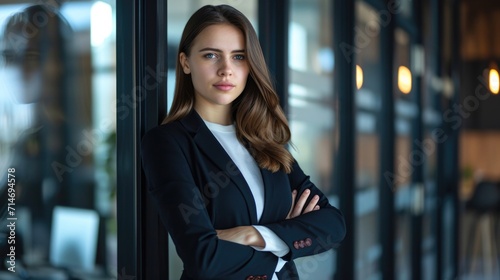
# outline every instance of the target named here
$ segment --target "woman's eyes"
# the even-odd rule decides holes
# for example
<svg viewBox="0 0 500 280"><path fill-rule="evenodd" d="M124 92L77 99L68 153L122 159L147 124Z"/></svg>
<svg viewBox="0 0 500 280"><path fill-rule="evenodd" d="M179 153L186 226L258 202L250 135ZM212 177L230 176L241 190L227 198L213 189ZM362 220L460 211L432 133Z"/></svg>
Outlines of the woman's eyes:
<svg viewBox="0 0 500 280"><path fill-rule="evenodd" d="M234 58L237 60L244 60L245 58L245 56L241 54L237 54L239 55L235 55Z"/></svg>
<svg viewBox="0 0 500 280"><path fill-rule="evenodd" d="M206 58L211 59L218 58L218 56L216 54L212 53L208 53L203 56Z"/></svg>
<svg viewBox="0 0 500 280"><path fill-rule="evenodd" d="M211 59L218 59L221 57L217 54L213 53L206 53L208 54L204 54L204 58ZM243 60L245 59L245 55L241 54L238 54L233 56L233 59L238 60Z"/></svg>

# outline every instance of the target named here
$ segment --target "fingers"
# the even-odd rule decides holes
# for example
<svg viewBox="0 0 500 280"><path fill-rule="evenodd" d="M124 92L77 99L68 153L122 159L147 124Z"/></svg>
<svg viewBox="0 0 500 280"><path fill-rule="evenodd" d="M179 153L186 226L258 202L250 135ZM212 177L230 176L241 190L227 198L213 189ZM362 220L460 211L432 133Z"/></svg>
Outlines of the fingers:
<svg viewBox="0 0 500 280"><path fill-rule="evenodd" d="M317 204L319 200L319 196L318 195L314 195L314 196L306 207L303 211L303 214L319 209L319 206Z"/></svg>
<svg viewBox="0 0 500 280"><path fill-rule="evenodd" d="M293 218L291 216L293 210L294 210L296 196L298 191L294 190L292 192L292 204L289 212L286 218L287 219Z"/></svg>
<svg viewBox="0 0 500 280"><path fill-rule="evenodd" d="M297 195L297 190L293 190L292 193L292 209L294 205L295 204L295 200Z"/></svg>
<svg viewBox="0 0 500 280"><path fill-rule="evenodd" d="M292 205L290 210L286 218L286 219L290 219L312 211L320 210L320 206L318 205L317 204L319 200L319 196L318 195L314 195L312 199L310 201L305 207L305 205L311 193L310 189L306 189L302 194L297 202L295 204L295 200L297 195L297 191L295 190L292 191Z"/></svg>
<svg viewBox="0 0 500 280"><path fill-rule="evenodd" d="M310 194L310 190L308 189L307 189L302 194L299 199L296 203L292 210L291 215L292 218L301 215L302 212L304 208L304 206Z"/></svg>

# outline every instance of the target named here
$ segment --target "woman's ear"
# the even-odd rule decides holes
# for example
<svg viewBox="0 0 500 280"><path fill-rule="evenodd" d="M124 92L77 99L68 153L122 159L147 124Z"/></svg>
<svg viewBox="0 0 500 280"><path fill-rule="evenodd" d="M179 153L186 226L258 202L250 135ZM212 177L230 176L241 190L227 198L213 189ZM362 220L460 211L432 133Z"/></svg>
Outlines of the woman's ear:
<svg viewBox="0 0 500 280"><path fill-rule="evenodd" d="M190 69L187 55L183 52L182 51L179 55L179 59L182 69L183 67L183 71L185 74L189 74L191 73Z"/></svg>

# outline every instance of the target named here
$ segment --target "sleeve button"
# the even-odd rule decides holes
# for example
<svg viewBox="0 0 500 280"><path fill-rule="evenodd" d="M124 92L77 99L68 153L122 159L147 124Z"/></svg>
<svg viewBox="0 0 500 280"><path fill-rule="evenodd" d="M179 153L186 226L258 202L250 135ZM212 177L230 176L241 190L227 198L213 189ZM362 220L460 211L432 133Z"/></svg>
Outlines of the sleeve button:
<svg viewBox="0 0 500 280"><path fill-rule="evenodd" d="M308 247L312 245L312 241L311 238L307 238L305 241L306 246L308 246Z"/></svg>

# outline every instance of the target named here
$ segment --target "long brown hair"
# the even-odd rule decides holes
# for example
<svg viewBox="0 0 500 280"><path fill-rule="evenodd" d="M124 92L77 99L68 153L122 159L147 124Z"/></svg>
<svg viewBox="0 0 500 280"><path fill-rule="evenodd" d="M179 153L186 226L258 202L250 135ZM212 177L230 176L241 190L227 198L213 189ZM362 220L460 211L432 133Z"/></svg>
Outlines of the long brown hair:
<svg viewBox="0 0 500 280"><path fill-rule="evenodd" d="M212 6L208 4L195 12L188 21L183 32L179 46L178 57L183 52L189 57L193 41L197 35L207 27L216 24L230 24L241 30L245 38L246 56L250 71L245 88L242 93L232 104L232 116L235 123L237 137L248 149L260 167L275 172L282 170L290 174L293 158L285 146L290 140L290 130L285 116L280 106L278 97L273 87L268 69L256 33L248 19L240 12L231 6L225 5ZM174 99L170 112L162 123L168 123L185 117L194 107L195 91L190 75L184 73L178 59L176 66L176 82Z"/></svg>

